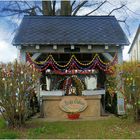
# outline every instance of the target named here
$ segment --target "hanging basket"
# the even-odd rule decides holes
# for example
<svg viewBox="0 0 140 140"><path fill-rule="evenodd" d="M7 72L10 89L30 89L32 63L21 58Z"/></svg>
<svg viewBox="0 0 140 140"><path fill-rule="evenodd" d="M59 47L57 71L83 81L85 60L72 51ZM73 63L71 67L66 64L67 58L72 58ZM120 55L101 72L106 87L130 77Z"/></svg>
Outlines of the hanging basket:
<svg viewBox="0 0 140 140"><path fill-rule="evenodd" d="M68 118L68 119L72 120L79 119L80 115L80 113L69 113L67 114Z"/></svg>

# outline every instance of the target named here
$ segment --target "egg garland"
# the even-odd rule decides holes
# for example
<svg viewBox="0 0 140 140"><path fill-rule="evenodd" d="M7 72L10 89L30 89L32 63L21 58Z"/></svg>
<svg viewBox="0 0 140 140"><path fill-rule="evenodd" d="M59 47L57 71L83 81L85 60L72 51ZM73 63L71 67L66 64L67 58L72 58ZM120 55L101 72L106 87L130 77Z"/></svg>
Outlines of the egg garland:
<svg viewBox="0 0 140 140"><path fill-rule="evenodd" d="M113 72L111 68L109 67L115 65L117 62L117 52L114 56L113 60L110 62L103 62L98 54L95 55L91 61L87 63L83 63L78 60L75 55L72 55L69 61L65 65L61 65L54 59L52 55L49 55L44 62L38 62L32 59L29 53L27 53L27 61L31 64L30 66L37 70L41 72L47 70L48 74L51 66L51 72L62 75L69 74L74 74L78 73L83 74L90 74L92 70L95 70L96 68L100 69L106 73L107 74L112 74ZM81 70L81 72L79 71L77 70ZM74 68L75 70L75 71L73 70ZM86 71L87 70L89 71Z"/></svg>

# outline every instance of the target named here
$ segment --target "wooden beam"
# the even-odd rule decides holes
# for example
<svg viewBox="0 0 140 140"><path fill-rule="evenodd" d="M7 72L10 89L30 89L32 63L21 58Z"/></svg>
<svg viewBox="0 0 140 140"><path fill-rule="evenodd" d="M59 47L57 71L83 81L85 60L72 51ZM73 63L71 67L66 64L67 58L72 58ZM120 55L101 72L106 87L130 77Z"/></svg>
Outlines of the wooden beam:
<svg viewBox="0 0 140 140"><path fill-rule="evenodd" d="M113 59L113 57L108 53L102 53L102 54L107 60L112 61Z"/></svg>
<svg viewBox="0 0 140 140"><path fill-rule="evenodd" d="M64 51L64 47L65 48L67 47L71 49L71 46L69 45L62 45L61 47L57 46L57 50L54 50L52 46L53 45L47 45L47 47L42 47L38 50L34 48L36 47L33 46L27 47L22 48L26 50L26 52L39 53L57 53L55 52L62 53L67 53ZM88 52L93 53L106 53L106 52L108 53L113 52L111 53L115 52L114 53L118 51L119 48L120 50L120 47L114 47L116 46L112 47L108 47L110 48L107 50L105 50L104 46L99 46L101 47L94 45L94 48L93 46L91 50L90 49L89 51L87 45L82 45L80 46L79 44L80 48L80 53L90 53Z"/></svg>
<svg viewBox="0 0 140 140"><path fill-rule="evenodd" d="M26 54L25 50L21 49L19 50L19 54L18 58L19 62L24 63L26 63Z"/></svg>
<svg viewBox="0 0 140 140"><path fill-rule="evenodd" d="M42 54L40 53L35 53L34 55L33 53L32 59L35 60Z"/></svg>

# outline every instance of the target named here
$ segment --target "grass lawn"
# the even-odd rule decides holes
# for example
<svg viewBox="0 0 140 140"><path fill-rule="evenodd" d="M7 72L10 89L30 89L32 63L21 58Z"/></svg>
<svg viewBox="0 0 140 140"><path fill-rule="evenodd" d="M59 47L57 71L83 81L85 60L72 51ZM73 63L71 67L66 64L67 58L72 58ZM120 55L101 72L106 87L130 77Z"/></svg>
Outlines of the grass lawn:
<svg viewBox="0 0 140 140"><path fill-rule="evenodd" d="M120 138L122 139L127 138L131 139L136 138L140 139L140 123L136 123L131 119L123 119L115 117L109 117L109 118L101 120L85 121L70 121L48 122L43 120L33 119L27 122L26 126L23 128L12 130L14 129L8 129L3 119L0 119L0 139L4 138L9 139L19 138L42 139L42 138L47 139L71 139L69 138L77 139L81 139L79 138L86 139L98 139L102 138L107 139Z"/></svg>

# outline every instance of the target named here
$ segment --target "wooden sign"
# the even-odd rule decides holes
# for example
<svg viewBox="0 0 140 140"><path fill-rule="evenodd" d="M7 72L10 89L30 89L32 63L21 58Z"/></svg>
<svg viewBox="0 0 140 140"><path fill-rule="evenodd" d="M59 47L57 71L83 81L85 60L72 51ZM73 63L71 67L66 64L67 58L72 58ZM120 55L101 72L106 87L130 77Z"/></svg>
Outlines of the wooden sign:
<svg viewBox="0 0 140 140"><path fill-rule="evenodd" d="M77 96L66 96L61 99L63 100L61 100L59 105L61 109L65 112L70 112L75 113L76 112L80 112L84 111L87 107L87 103L86 100L81 97Z"/></svg>

